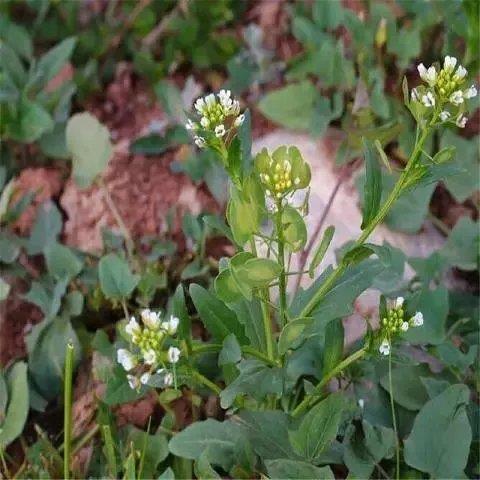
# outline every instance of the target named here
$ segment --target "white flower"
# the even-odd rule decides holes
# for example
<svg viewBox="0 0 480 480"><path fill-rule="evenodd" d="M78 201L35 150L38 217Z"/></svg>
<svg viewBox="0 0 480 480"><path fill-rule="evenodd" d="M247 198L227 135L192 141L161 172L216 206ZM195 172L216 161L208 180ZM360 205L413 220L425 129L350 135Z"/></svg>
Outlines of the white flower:
<svg viewBox="0 0 480 480"><path fill-rule="evenodd" d="M167 324L167 329L166 329L170 335L174 335L176 332L178 328L180 321L178 318L172 315L170 318L170 319Z"/></svg>
<svg viewBox="0 0 480 480"><path fill-rule="evenodd" d="M418 92L416 88L413 88L411 92L411 100L414 101L420 101Z"/></svg>
<svg viewBox="0 0 480 480"><path fill-rule="evenodd" d="M447 56L446 56L444 60L444 69L451 72L452 71L453 71L457 63L457 59L455 57Z"/></svg>
<svg viewBox="0 0 480 480"><path fill-rule="evenodd" d="M231 97L231 91L229 90L223 90L222 88L218 94L219 99L221 104L227 111L231 108L233 101L230 97Z"/></svg>
<svg viewBox="0 0 480 480"><path fill-rule="evenodd" d="M445 121L451 116L449 112L447 111L443 111L440 113L440 117L442 121Z"/></svg>
<svg viewBox="0 0 480 480"><path fill-rule="evenodd" d="M138 334L141 330L140 326L136 320L135 317L132 316L129 321L125 327L125 331L128 335L132 336Z"/></svg>
<svg viewBox="0 0 480 480"><path fill-rule="evenodd" d="M205 102L207 106L209 108L215 105L216 102L215 95L212 93L205 97Z"/></svg>
<svg viewBox="0 0 480 480"><path fill-rule="evenodd" d="M129 350L125 349L119 349L117 352L117 362L121 364L125 371L129 371L135 367L137 362L136 363L136 359L134 356Z"/></svg>
<svg viewBox="0 0 480 480"><path fill-rule="evenodd" d="M464 78L467 74L468 73L466 69L462 66L460 65L457 70L455 76L456 79L460 80Z"/></svg>
<svg viewBox="0 0 480 480"><path fill-rule="evenodd" d="M190 119L188 119L185 125L185 128L188 130L195 130L196 128L196 124Z"/></svg>
<svg viewBox="0 0 480 480"><path fill-rule="evenodd" d="M132 389L138 389L140 386L140 382L138 378L132 375L127 375L127 379L130 387Z"/></svg>
<svg viewBox="0 0 480 480"><path fill-rule="evenodd" d="M265 203L267 211L271 213L276 213L278 209L277 206L277 205L273 198L269 197L270 193L268 190L267 196L265 200Z"/></svg>
<svg viewBox="0 0 480 480"><path fill-rule="evenodd" d="M421 63L417 68L422 79L423 80L431 86L435 86L437 78L437 74L436 70L434 66L430 66L427 70L423 63Z"/></svg>
<svg viewBox="0 0 480 480"><path fill-rule="evenodd" d="M206 118L205 116L201 118L200 123L203 128L208 128L210 123L207 117Z"/></svg>
<svg viewBox="0 0 480 480"><path fill-rule="evenodd" d="M197 147L202 148L205 146L205 142L206 143L204 138L199 136L195 136L194 139L194 141L197 146Z"/></svg>
<svg viewBox="0 0 480 480"><path fill-rule="evenodd" d="M457 106L464 102L463 94L462 91L458 90L454 92L453 92L450 97L449 100L451 103Z"/></svg>
<svg viewBox="0 0 480 480"><path fill-rule="evenodd" d="M142 320L143 322L149 329L154 330L158 330L160 326L160 316L158 313L154 312L149 309L144 309L141 313Z"/></svg>
<svg viewBox="0 0 480 480"><path fill-rule="evenodd" d="M170 347L168 350L168 361L173 364L178 362L180 357L181 352L178 348L174 347Z"/></svg>
<svg viewBox="0 0 480 480"><path fill-rule="evenodd" d="M476 97L478 92L474 84L470 87L464 93L464 98L468 99Z"/></svg>
<svg viewBox="0 0 480 480"><path fill-rule="evenodd" d="M240 104L238 100L234 100L232 103L232 105L230 108L228 113L232 115L236 115L239 113L240 109Z"/></svg>
<svg viewBox="0 0 480 480"><path fill-rule="evenodd" d="M409 327L409 323L407 322L403 322L401 326L401 330L405 332L408 331Z"/></svg>
<svg viewBox="0 0 480 480"><path fill-rule="evenodd" d="M234 124L235 127L239 127L243 124L245 119L245 115L243 114L241 114L235 119Z"/></svg>
<svg viewBox="0 0 480 480"><path fill-rule="evenodd" d="M412 319L413 325L417 327L420 326L422 326L424 322L423 315L421 312L416 312L413 318Z"/></svg>
<svg viewBox="0 0 480 480"><path fill-rule="evenodd" d="M465 128L468 119L467 118L467 117L461 114L457 117L456 121L456 125L460 128Z"/></svg>
<svg viewBox="0 0 480 480"><path fill-rule="evenodd" d="M386 356L390 354L390 344L388 340L386 339L385 338L379 348L379 352L384 355Z"/></svg>
<svg viewBox="0 0 480 480"><path fill-rule="evenodd" d="M361 399L358 399L358 404L361 409L363 409L365 404L365 402L363 398L359 398Z"/></svg>
<svg viewBox="0 0 480 480"><path fill-rule="evenodd" d="M215 134L217 138L220 138L224 136L226 132L225 128L223 124L222 124L215 127Z"/></svg>
<svg viewBox="0 0 480 480"><path fill-rule="evenodd" d="M147 365L153 365L155 362L156 364L157 359L155 351L152 349L150 349L143 353L144 360Z"/></svg>
<svg viewBox="0 0 480 480"><path fill-rule="evenodd" d="M164 375L163 382L165 387L171 386L173 383L173 377L172 373L168 372Z"/></svg>
<svg viewBox="0 0 480 480"><path fill-rule="evenodd" d="M400 296L401 297L397 297L395 301L394 307L397 309L402 307L404 303L404 298Z"/></svg>
<svg viewBox="0 0 480 480"><path fill-rule="evenodd" d="M140 377L140 382L145 385L147 384L150 379L151 375L149 372L144 372Z"/></svg>
<svg viewBox="0 0 480 480"><path fill-rule="evenodd" d="M195 108L199 114L202 114L206 107L205 100L202 98L198 98L194 105Z"/></svg>
<svg viewBox="0 0 480 480"><path fill-rule="evenodd" d="M435 106L435 99L432 93L431 92L427 92L427 94L422 96L422 103L427 107L431 107Z"/></svg>

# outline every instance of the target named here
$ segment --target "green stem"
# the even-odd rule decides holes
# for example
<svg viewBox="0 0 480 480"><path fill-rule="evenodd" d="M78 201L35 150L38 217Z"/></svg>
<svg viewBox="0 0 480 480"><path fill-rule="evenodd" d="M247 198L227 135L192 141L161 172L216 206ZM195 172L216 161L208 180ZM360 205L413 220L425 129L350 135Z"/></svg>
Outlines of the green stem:
<svg viewBox="0 0 480 480"><path fill-rule="evenodd" d="M322 391L323 389L333 377L337 376L340 372L344 370L352 363L358 360L364 356L366 352L366 348L362 348L343 360L339 364L326 374L316 386L311 394L307 395L299 405L292 411L292 416L296 417L303 413L307 409L313 406L321 397Z"/></svg>
<svg viewBox="0 0 480 480"><path fill-rule="evenodd" d="M64 478L67 480L70 478L71 444L72 428L72 384L73 374L74 352L74 347L71 341L69 341L66 347L65 369L64 374Z"/></svg>
<svg viewBox="0 0 480 480"><path fill-rule="evenodd" d="M399 480L400 468L400 447L398 434L393 395L392 369L391 350L389 354L388 369L389 383L390 403L392 419L393 427L395 435L396 451L396 479Z"/></svg>
<svg viewBox="0 0 480 480"><path fill-rule="evenodd" d="M213 391L216 395L220 395L221 391L220 387L219 387L214 383L210 380L195 370L192 370L191 373L192 378L194 379L208 388Z"/></svg>
<svg viewBox="0 0 480 480"><path fill-rule="evenodd" d="M423 145L430 131L430 128L426 128L420 137L404 170L384 203L372 221L367 226L356 241L353 248L363 245L378 224L382 222L387 215L393 205L401 194L412 168L416 165L418 158L420 157ZM305 306L298 316L301 317L309 317L312 312L320 301L330 290L338 279L344 272L348 265L340 263L325 280L321 286Z"/></svg>
<svg viewBox="0 0 480 480"><path fill-rule="evenodd" d="M242 353L255 357L271 366L275 367L280 366L275 360L271 359L261 352L250 346L241 346ZM219 344L205 344L203 345L192 345L192 349L191 352L192 356L198 354L213 352L217 352L222 351L223 345Z"/></svg>
<svg viewBox="0 0 480 480"><path fill-rule="evenodd" d="M282 209L281 202L277 202L277 211L275 219L278 249L278 261L281 268L281 272L279 278L279 303L280 309L279 313L280 325L281 329L286 323L286 319L285 315L287 307L286 294L286 279L284 247L284 239L282 217Z"/></svg>

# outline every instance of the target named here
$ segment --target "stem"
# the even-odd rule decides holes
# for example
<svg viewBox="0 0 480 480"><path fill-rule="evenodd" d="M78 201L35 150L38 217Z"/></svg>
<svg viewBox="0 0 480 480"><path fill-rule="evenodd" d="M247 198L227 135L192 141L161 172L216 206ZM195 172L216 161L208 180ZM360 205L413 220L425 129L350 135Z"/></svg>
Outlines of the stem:
<svg viewBox="0 0 480 480"><path fill-rule="evenodd" d="M397 427L393 394L392 369L391 350L389 356L388 367L389 383L390 403L392 419L393 427L395 435L396 451L396 479L399 480L400 464L400 448Z"/></svg>
<svg viewBox="0 0 480 480"><path fill-rule="evenodd" d="M307 409L317 403L322 392L323 387L334 377L346 368L352 363L356 361L365 355L367 349L363 348L352 354L341 362L334 368L324 376L316 386L312 393L306 396L300 404L293 410L292 415L293 417L297 417Z"/></svg>
<svg viewBox="0 0 480 480"><path fill-rule="evenodd" d="M277 211L275 219L278 249L278 261L281 268L281 272L279 278L279 302L280 310L279 314L280 324L282 328L286 323L285 313L287 308L286 291L286 274L285 269L284 246L282 214L282 209L281 202L277 202Z"/></svg>
<svg viewBox="0 0 480 480"><path fill-rule="evenodd" d="M221 391L220 387L219 387L214 383L204 376L197 371L192 369L191 374L192 378L193 378L214 392L215 394L220 395Z"/></svg>
<svg viewBox="0 0 480 480"><path fill-rule="evenodd" d="M280 366L275 360L271 359L261 352L257 350L250 346L241 346L242 353L255 357L271 366L275 367ZM205 344L203 345L192 345L192 349L191 351L192 355L204 353L214 352L218 352L222 350L223 345L219 344Z"/></svg>
<svg viewBox="0 0 480 480"><path fill-rule="evenodd" d="M64 376L64 478L68 480L70 477L71 441L72 429L72 382L73 374L74 352L73 342L69 341L66 347L65 369Z"/></svg>

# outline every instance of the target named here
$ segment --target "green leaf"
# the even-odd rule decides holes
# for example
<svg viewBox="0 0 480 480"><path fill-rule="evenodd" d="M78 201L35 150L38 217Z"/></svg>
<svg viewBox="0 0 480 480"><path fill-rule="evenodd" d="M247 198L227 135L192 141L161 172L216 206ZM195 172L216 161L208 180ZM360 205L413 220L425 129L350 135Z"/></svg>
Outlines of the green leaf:
<svg viewBox="0 0 480 480"><path fill-rule="evenodd" d="M204 325L214 339L216 341L221 343L229 334L233 333L241 345L248 343L244 333L244 328L239 322L234 312L227 307L224 303L202 287L193 283L190 287L190 295Z"/></svg>
<svg viewBox="0 0 480 480"><path fill-rule="evenodd" d="M55 242L48 245L45 249L44 253L49 273L59 280L63 278L71 279L79 274L83 267L83 262L71 249L61 244Z"/></svg>
<svg viewBox="0 0 480 480"><path fill-rule="evenodd" d="M324 2L320 1L314 2L312 10L312 16L314 21L320 29L334 29L341 24L344 18L344 10L340 0L331 0L328 2Z"/></svg>
<svg viewBox="0 0 480 480"><path fill-rule="evenodd" d="M7 124L7 129L10 137L15 140L25 143L31 143L36 141L44 134L52 130L54 126L54 122L51 116L43 106L38 103L34 102L22 97L18 109L17 116L12 125Z"/></svg>
<svg viewBox="0 0 480 480"><path fill-rule="evenodd" d="M327 251L335 232L335 226L329 226L324 232L321 240L314 253L309 269L309 274L310 278L313 278L315 270L322 261Z"/></svg>
<svg viewBox="0 0 480 480"><path fill-rule="evenodd" d="M220 352L218 360L218 365L223 366L229 364L234 364L238 363L241 359L242 355L241 349L236 338L234 334L230 334L224 339L223 344L222 350Z"/></svg>
<svg viewBox="0 0 480 480"><path fill-rule="evenodd" d="M281 269L280 265L274 260L263 258L250 258L246 262L235 268L232 261L232 268L235 273L235 278L239 280L240 283L244 283L253 288L258 288L265 287L280 275Z"/></svg>
<svg viewBox="0 0 480 480"><path fill-rule="evenodd" d="M9 46L3 43L0 47L0 65L2 69L13 81L17 87L22 88L27 81L27 73L20 59L15 51Z"/></svg>
<svg viewBox="0 0 480 480"><path fill-rule="evenodd" d="M32 41L28 31L23 27L12 22L3 17L0 24L1 38L19 55L28 60L32 60L33 50Z"/></svg>
<svg viewBox="0 0 480 480"><path fill-rule="evenodd" d="M107 128L100 123L97 119L88 112L73 115L69 120L66 129L66 139L67 147L72 157L73 170L73 174L75 181L80 188L85 188L90 186L97 176L104 171L112 155L112 146L110 140L110 134Z"/></svg>
<svg viewBox="0 0 480 480"><path fill-rule="evenodd" d="M250 301L244 299L229 306L236 314L239 321L244 327L246 336L248 337L251 346L263 352L267 350L265 332L262 319L262 314L260 301L255 298Z"/></svg>
<svg viewBox="0 0 480 480"><path fill-rule="evenodd" d="M107 297L119 299L123 297L128 297L133 291L137 285L140 279L139 275L132 274L127 262L116 254L112 253L102 257L99 263L99 275L100 285L103 292Z"/></svg>
<svg viewBox="0 0 480 480"><path fill-rule="evenodd" d="M37 66L37 72L40 72L42 79L42 85L45 85L59 73L61 69L70 58L76 43L76 38L72 37L65 39L47 52L39 59Z"/></svg>
<svg viewBox="0 0 480 480"><path fill-rule="evenodd" d="M411 434L406 440L404 453L406 463L415 468L438 478L459 478L464 477L463 471L467 464L472 434L465 408L469 401L470 392L466 385L458 384L450 387L442 393L425 404L415 419Z"/></svg>
<svg viewBox="0 0 480 480"><path fill-rule="evenodd" d="M169 467L161 473L157 478L157 480L175 480L175 476L173 471L171 467Z"/></svg>
<svg viewBox="0 0 480 480"><path fill-rule="evenodd" d="M60 233L62 229L62 218L60 212L54 203L49 200L41 205L37 213L37 216L27 243L27 251L29 255L35 255L43 252L52 244L56 242L57 237Z"/></svg>
<svg viewBox="0 0 480 480"><path fill-rule="evenodd" d="M176 289L173 298L173 313L180 321L178 328L178 335L179 339L184 340L191 346L191 321L188 312L185 300L185 295L183 285L179 284Z"/></svg>
<svg viewBox="0 0 480 480"><path fill-rule="evenodd" d="M289 432L290 441L295 451L304 458L313 463L326 448L335 438L337 434L345 404L340 394L332 394L311 409L303 418L298 430Z"/></svg>
<svg viewBox="0 0 480 480"><path fill-rule="evenodd" d="M325 346L323 354L322 371L322 376L324 376L330 372L343 358L344 336L344 327L341 319L335 319L328 323L325 329Z"/></svg>
<svg viewBox="0 0 480 480"><path fill-rule="evenodd" d="M480 240L478 224L468 217L461 217L450 234L446 243L440 251L441 256L447 261L449 265L453 266L466 271L474 271L478 269L479 261L479 250Z"/></svg>
<svg viewBox="0 0 480 480"><path fill-rule="evenodd" d="M188 144L191 140L191 138L184 127L176 126L167 130L164 135L156 134L152 134L136 139L130 146L130 150L132 153L146 155L158 155L163 153L168 150L183 144Z"/></svg>
<svg viewBox="0 0 480 480"><path fill-rule="evenodd" d="M259 110L269 119L285 127L297 130L309 130L311 126L310 121L314 111L315 103L320 94L309 80L304 82L289 85L268 93L261 99L258 106Z"/></svg>
<svg viewBox="0 0 480 480"><path fill-rule="evenodd" d="M24 299L38 306L42 311L46 317L54 317L59 311L61 304L61 300L65 293L68 282L68 279L64 278L52 285L50 282L42 282L33 281L30 289L27 294L24 295Z"/></svg>
<svg viewBox="0 0 480 480"><path fill-rule="evenodd" d="M157 97L168 116L177 123L184 124L186 120L186 117L184 111L184 106L180 90L172 83L166 80L162 80L154 86L154 90Z"/></svg>
<svg viewBox="0 0 480 480"><path fill-rule="evenodd" d="M300 318L288 322L282 330L279 337L278 346L278 350L281 355L286 353L288 349L292 349L298 347L302 340L301 334L304 330L306 326L310 323L310 320L305 318Z"/></svg>
<svg viewBox="0 0 480 480"><path fill-rule="evenodd" d="M4 421L0 425L0 447L3 449L19 436L22 432L28 415L29 407L29 395L27 377L27 365L23 362L17 362L10 371L7 379L9 394L9 401Z"/></svg>
<svg viewBox="0 0 480 480"><path fill-rule="evenodd" d="M379 210L382 192L382 174L381 169L376 157L376 152L373 144L364 140L363 145L364 153L365 157L366 171L364 191L363 214L362 222L361 226L362 230L366 228L375 217Z"/></svg>
<svg viewBox="0 0 480 480"><path fill-rule="evenodd" d="M220 475L214 470L210 464L208 450L205 450L195 462L194 465L194 472L197 479L201 480L220 479Z"/></svg>
<svg viewBox="0 0 480 480"><path fill-rule="evenodd" d="M226 268L225 270L221 271L215 279L214 283L216 295L225 303L233 304L238 301L242 299L244 294L241 289L237 282L234 278L232 273L230 269ZM251 293L248 289L249 296L246 296L246 298L251 300Z"/></svg>
<svg viewBox="0 0 480 480"><path fill-rule="evenodd" d="M329 466L321 467L317 467L309 463L286 459L278 459L276 460L269 460L265 462L268 474L270 478L275 479L295 480L299 479L312 480L334 480L335 478Z"/></svg>
<svg viewBox="0 0 480 480"><path fill-rule="evenodd" d="M297 209L287 206L283 209L282 216L282 222L284 230L283 234L287 249L293 252L297 252L304 249L307 241L307 229L303 218L300 214Z"/></svg>

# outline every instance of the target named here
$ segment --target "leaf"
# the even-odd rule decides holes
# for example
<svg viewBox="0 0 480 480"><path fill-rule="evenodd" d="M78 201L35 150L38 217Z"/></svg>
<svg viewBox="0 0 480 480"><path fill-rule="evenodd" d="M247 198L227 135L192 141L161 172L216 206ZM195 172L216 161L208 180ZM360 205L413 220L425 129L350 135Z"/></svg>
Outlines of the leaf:
<svg viewBox="0 0 480 480"><path fill-rule="evenodd" d="M62 218L58 209L54 203L49 200L41 205L37 213L37 216L27 243L27 251L29 255L35 255L44 252L48 246L55 242L62 229Z"/></svg>
<svg viewBox="0 0 480 480"><path fill-rule="evenodd" d="M285 127L297 130L309 130L311 125L310 120L313 114L315 103L320 94L309 80L298 83L289 85L273 91L266 94L259 103L258 107L262 114L271 120Z"/></svg>
<svg viewBox="0 0 480 480"><path fill-rule="evenodd" d="M188 312L185 300L185 295L183 285L179 284L177 287L173 296L173 313L180 321L178 328L178 338L186 341L189 346L191 346L191 321Z"/></svg>
<svg viewBox="0 0 480 480"><path fill-rule="evenodd" d="M244 328L239 322L234 312L227 307L224 303L202 287L196 284L192 284L189 291L195 306L205 327L216 341L221 343L229 334L233 333L241 345L248 343L244 333Z"/></svg>
<svg viewBox="0 0 480 480"><path fill-rule="evenodd" d="M321 467L317 467L309 463L286 459L278 459L276 460L267 460L265 463L269 477L275 479L295 480L299 479L312 480L334 480L335 478L329 466Z"/></svg>
<svg viewBox="0 0 480 480"><path fill-rule="evenodd" d="M107 128L100 123L94 116L87 112L72 115L67 124L66 131L66 141L67 147L72 157L73 170L73 174L75 181L80 188L85 188L90 186L97 176L104 171L112 155L112 146L110 140L110 134Z"/></svg>
<svg viewBox="0 0 480 480"><path fill-rule="evenodd" d="M307 240L307 230L304 219L296 209L287 205L283 210L282 214L283 234L287 249L293 252L297 252L305 247Z"/></svg>
<svg viewBox="0 0 480 480"><path fill-rule="evenodd" d="M11 138L20 142L27 143L31 143L36 141L44 134L52 130L54 126L54 123L50 113L47 112L43 106L36 102L34 102L22 97L18 110L17 117L12 125L7 124L7 129Z"/></svg>
<svg viewBox="0 0 480 480"><path fill-rule="evenodd" d="M472 434L465 407L468 403L470 394L466 385L458 384L448 388L442 393L425 404L415 419L411 434L405 442L404 456L407 464L434 477L441 478L460 478L464 476L463 471L467 464Z"/></svg>
<svg viewBox="0 0 480 480"><path fill-rule="evenodd" d="M181 93L177 87L172 83L166 80L161 80L154 86L154 90L157 97L168 116L177 123L182 124L187 120L184 112L184 106Z"/></svg>
<svg viewBox="0 0 480 480"><path fill-rule="evenodd" d="M4 421L0 426L0 448L4 449L7 446L21 434L23 430L28 414L29 408L29 395L27 379L27 366L25 362L17 362L11 369L8 376L9 401Z"/></svg>
<svg viewBox="0 0 480 480"><path fill-rule="evenodd" d="M23 27L12 22L3 17L0 21L1 38L13 49L15 50L17 54L27 60L31 60L33 53L33 47L31 38L28 31Z"/></svg>
<svg viewBox="0 0 480 480"><path fill-rule="evenodd" d="M366 228L375 217L379 210L382 192L382 174L380 166L376 158L376 154L374 146L369 141L363 140L363 148L365 157L366 171L364 191L363 212L362 224L361 225L362 230Z"/></svg>
<svg viewBox="0 0 480 480"><path fill-rule="evenodd" d="M335 232L335 226L329 226L325 230L321 240L314 253L309 269L309 274L310 278L313 278L315 270L322 261L327 251Z"/></svg>
<svg viewBox="0 0 480 480"><path fill-rule="evenodd" d="M334 29L341 24L344 18L344 10L340 1L341 0L331 0L328 2L314 2L312 10L312 16L315 23L317 24L318 28L327 29Z"/></svg>
<svg viewBox="0 0 480 480"><path fill-rule="evenodd" d="M301 334L305 328L307 324L309 324L311 320L304 318L299 318L288 322L281 331L278 343L278 350L281 355L285 354L288 349L293 349L299 346L302 340Z"/></svg>
<svg viewBox="0 0 480 480"><path fill-rule="evenodd" d="M330 372L343 358L344 336L344 327L341 319L334 319L333 321L329 322L325 328L325 346L323 354L322 371L322 376L324 376Z"/></svg>
<svg viewBox="0 0 480 480"><path fill-rule="evenodd" d="M139 275L133 274L131 272L128 263L116 254L112 253L102 257L99 263L98 271L99 275L100 285L103 292L107 297L119 299L123 297L128 297L133 291L137 285L140 279Z"/></svg>
<svg viewBox="0 0 480 480"><path fill-rule="evenodd" d="M237 268L231 267L234 269L236 276L240 282L248 285L253 288L258 288L265 287L280 275L281 269L280 265L274 260L263 258L253 258L248 260Z"/></svg>
<svg viewBox="0 0 480 480"><path fill-rule="evenodd" d="M201 480L220 479L220 475L214 470L210 464L208 450L205 450L195 462L194 465L194 472L197 479Z"/></svg>
<svg viewBox="0 0 480 480"><path fill-rule="evenodd" d="M72 37L65 39L47 52L39 59L37 66L37 72L40 72L42 76L42 85L45 85L57 75L68 60L70 58L76 43L76 38Z"/></svg>
<svg viewBox="0 0 480 480"><path fill-rule="evenodd" d="M220 352L218 360L218 365L221 366L238 363L241 359L242 355L241 349L236 338L233 334L229 334L224 340L222 349Z"/></svg>
<svg viewBox="0 0 480 480"><path fill-rule="evenodd" d="M70 280L79 274L83 267L83 262L75 255L71 249L61 244L55 242L48 245L46 248L44 253L49 273L59 280L65 278Z"/></svg>
<svg viewBox="0 0 480 480"><path fill-rule="evenodd" d="M313 463L326 448L335 438L337 434L345 404L340 394L330 394L327 398L312 408L303 418L299 428L295 431L290 431L289 434L290 441L295 451L304 458Z"/></svg>
<svg viewBox="0 0 480 480"><path fill-rule="evenodd" d="M478 224L468 217L461 217L450 234L446 243L441 250L440 254L450 265L466 271L473 271L478 269L479 259L479 250L480 240Z"/></svg>
<svg viewBox="0 0 480 480"><path fill-rule="evenodd" d="M260 301L255 298L250 301L244 299L231 305L230 308L236 313L238 320L244 327L246 336L248 337L251 346L263 352L267 350L265 332L262 319L262 314Z"/></svg>
<svg viewBox="0 0 480 480"><path fill-rule="evenodd" d="M184 127L176 126L167 130L164 135L154 133L137 139L130 145L130 151L135 154L150 155L158 155L164 153L164 152L183 144L188 144L191 139Z"/></svg>
<svg viewBox="0 0 480 480"><path fill-rule="evenodd" d="M61 300L65 293L68 282L68 279L63 278L55 284L47 282L43 282L43 283L35 281L32 282L30 290L24 295L24 299L38 306L42 311L46 317L54 317L59 311L61 304Z"/></svg>

